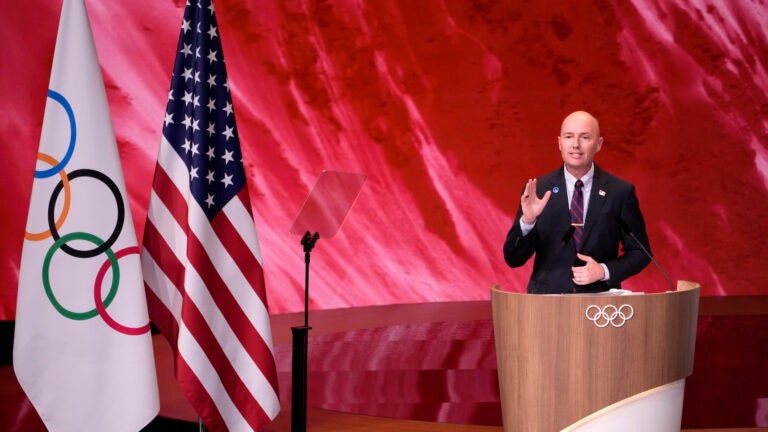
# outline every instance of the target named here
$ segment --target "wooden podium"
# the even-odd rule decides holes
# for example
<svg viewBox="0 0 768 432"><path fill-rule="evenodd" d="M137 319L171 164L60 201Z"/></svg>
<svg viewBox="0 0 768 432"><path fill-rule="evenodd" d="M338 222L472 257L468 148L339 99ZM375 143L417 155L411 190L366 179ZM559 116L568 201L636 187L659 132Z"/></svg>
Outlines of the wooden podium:
<svg viewBox="0 0 768 432"><path fill-rule="evenodd" d="M497 285L491 289L491 296L504 430L510 432L609 430L631 431L636 430L680 430L684 379L692 373L699 299L699 284L679 280L677 291L654 294L616 294L535 295L501 291Z"/></svg>

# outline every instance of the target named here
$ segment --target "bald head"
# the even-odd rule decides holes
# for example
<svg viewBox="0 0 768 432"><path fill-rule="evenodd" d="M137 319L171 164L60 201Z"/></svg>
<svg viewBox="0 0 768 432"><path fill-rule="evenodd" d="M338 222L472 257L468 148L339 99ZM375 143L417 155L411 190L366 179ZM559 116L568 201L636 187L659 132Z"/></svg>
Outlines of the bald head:
<svg viewBox="0 0 768 432"><path fill-rule="evenodd" d="M600 135L599 124L596 118L587 112L583 111L577 111L568 115L562 122L560 134L558 137L558 143L561 154L567 170L577 178L580 178L590 170L592 166L595 154L601 149L603 140Z"/></svg>
<svg viewBox="0 0 768 432"><path fill-rule="evenodd" d="M594 128L594 132L596 137L600 137L600 131L598 119L588 112L584 111L576 111L566 116L561 125L561 136L565 126L570 123L576 121L580 122L586 125L590 125Z"/></svg>

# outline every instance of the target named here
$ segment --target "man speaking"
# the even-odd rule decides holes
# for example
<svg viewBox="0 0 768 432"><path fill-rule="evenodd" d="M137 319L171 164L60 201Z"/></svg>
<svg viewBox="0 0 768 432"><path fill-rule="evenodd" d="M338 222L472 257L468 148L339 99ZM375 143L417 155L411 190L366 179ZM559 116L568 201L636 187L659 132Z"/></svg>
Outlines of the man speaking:
<svg viewBox="0 0 768 432"><path fill-rule="evenodd" d="M527 288L529 293L547 294L600 292L619 287L622 281L642 270L652 260L643 249L650 250L644 221L633 185L599 168L594 162L595 155L601 148L603 143L597 119L587 112L577 111L567 116L562 123L558 144L564 163L562 167L537 179L529 179L524 187L514 224L507 235L504 247L504 259L510 267L522 267L535 252L533 271Z"/></svg>

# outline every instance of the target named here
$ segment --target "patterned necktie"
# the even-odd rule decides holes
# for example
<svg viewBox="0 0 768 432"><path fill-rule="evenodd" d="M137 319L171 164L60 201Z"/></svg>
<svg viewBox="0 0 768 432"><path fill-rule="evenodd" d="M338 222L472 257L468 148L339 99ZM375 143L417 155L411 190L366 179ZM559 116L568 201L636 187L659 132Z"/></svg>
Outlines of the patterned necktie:
<svg viewBox="0 0 768 432"><path fill-rule="evenodd" d="M570 213L571 223L575 228L573 236L577 252L580 250L583 232L584 219L583 218L583 182L580 180L576 180L570 208Z"/></svg>

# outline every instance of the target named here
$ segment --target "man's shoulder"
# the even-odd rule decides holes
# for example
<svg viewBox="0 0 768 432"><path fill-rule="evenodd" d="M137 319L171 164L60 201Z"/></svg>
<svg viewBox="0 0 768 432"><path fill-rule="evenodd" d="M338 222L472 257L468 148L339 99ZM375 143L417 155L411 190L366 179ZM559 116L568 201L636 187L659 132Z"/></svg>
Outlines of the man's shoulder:
<svg viewBox="0 0 768 432"><path fill-rule="evenodd" d="M548 182L557 182L560 178L564 179L563 168L562 166L552 171L543 175L538 178L539 181Z"/></svg>

